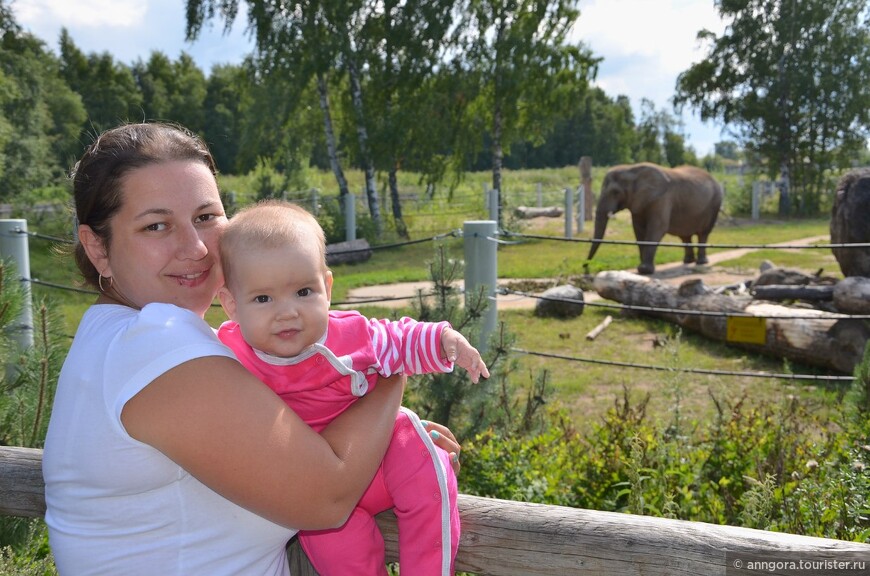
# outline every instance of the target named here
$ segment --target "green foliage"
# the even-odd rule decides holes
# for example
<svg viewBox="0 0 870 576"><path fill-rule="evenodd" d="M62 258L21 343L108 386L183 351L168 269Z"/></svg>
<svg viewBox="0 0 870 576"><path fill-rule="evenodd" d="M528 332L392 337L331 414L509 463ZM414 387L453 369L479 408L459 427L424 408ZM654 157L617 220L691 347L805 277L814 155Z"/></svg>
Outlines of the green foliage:
<svg viewBox="0 0 870 576"><path fill-rule="evenodd" d="M831 188L830 169L848 167L859 152L865 151L870 117L870 94L860 89L870 78L870 32L867 25L869 16L866 0L848 0L831 4L826 0L748 0L739 2L716 2L721 19L730 23L720 37L704 29L698 35L708 46L707 56L678 76L675 101L678 106L688 104L700 112L702 119L718 118L733 126L742 136L752 157L756 155L770 179L784 178L790 182L791 193L780 196L780 215L818 213L824 196Z"/></svg>
<svg viewBox="0 0 870 576"><path fill-rule="evenodd" d="M25 296L14 267L0 260L0 445L41 447L46 431L53 393L62 360L60 351L62 339L54 330L56 322L44 304L37 305L33 312L35 329L34 346L28 350L19 350L17 342L17 332L10 328L16 324L25 302ZM25 574L37 576L56 574L50 555L45 527L42 521L28 521L16 518L0 517L0 576Z"/></svg>
<svg viewBox="0 0 870 576"><path fill-rule="evenodd" d="M63 165L71 137L78 136L78 127L85 117L81 103L59 76L57 59L33 36L13 27L0 37L0 160L0 186L7 201L31 189L53 184L61 178L64 172Z"/></svg>
<svg viewBox="0 0 870 576"><path fill-rule="evenodd" d="M54 564L49 546L46 526L42 520L25 521L20 519L0 518L0 542L9 541L4 535L12 531L19 532L21 536L16 539L16 545L6 545L0 544L0 576L57 576L58 572Z"/></svg>
<svg viewBox="0 0 870 576"><path fill-rule="evenodd" d="M464 308L459 305L455 282L462 275L463 269L461 263L448 257L446 249L440 245L433 261L429 262L430 278L433 283L434 303L420 295L414 303L415 316L418 320L432 322L447 321L480 350L491 374L490 378L473 385L466 372L458 367L451 373L425 375L411 384L408 396L410 403L422 417L450 426L460 437L472 434L493 423L503 411L492 411L494 400L499 393L493 388L499 384L508 398L513 396L502 370L502 360L511 337L502 330L497 336L492 337L486 347L479 344L481 338L479 322L487 304L485 292L467 295Z"/></svg>
<svg viewBox="0 0 870 576"><path fill-rule="evenodd" d="M803 403L786 397L782 402L752 405L744 398L732 403L713 398L720 416L709 423L694 423L690 435L676 435L670 426L652 421L645 414L649 396L634 404L628 391L586 435L573 430L559 411L550 407L548 427L527 436L486 431L463 443L463 470L459 486L463 492L492 497L603 510L620 511L858 541L870 539L870 448L867 444L867 427L845 426L842 430L830 429L812 416Z"/></svg>
<svg viewBox="0 0 870 576"><path fill-rule="evenodd" d="M44 302L33 305L33 346L22 350L17 342L18 335L16 325L25 304L24 293L13 267L0 261L0 355L0 365L4 371L0 375L0 445L41 447L47 427L52 399L64 352L61 336L57 332L59 323L55 315Z"/></svg>

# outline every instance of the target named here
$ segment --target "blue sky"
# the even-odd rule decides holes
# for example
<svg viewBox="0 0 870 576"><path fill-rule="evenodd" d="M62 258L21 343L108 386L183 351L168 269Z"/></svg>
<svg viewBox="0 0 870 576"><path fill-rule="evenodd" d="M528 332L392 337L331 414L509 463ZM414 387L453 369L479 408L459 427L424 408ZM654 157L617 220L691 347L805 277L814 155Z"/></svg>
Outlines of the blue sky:
<svg viewBox="0 0 870 576"><path fill-rule="evenodd" d="M713 0L579 0L581 15L574 29L574 38L583 40L599 56L604 57L596 82L612 97L621 94L627 95L638 112L642 97L652 100L658 109L671 109L668 99L672 96L677 75L705 55L696 40L697 31L706 28L720 34L724 27L715 10ZM155 49L174 59L183 51L191 55L207 74L216 63L238 63L252 48L245 31L245 19L242 13L229 34L224 34L222 21L205 28L196 42L189 43L184 40L185 17L183 0L11 0L18 23L56 50L61 27L66 27L78 47L86 53L108 51L119 61L131 64L139 59L146 60ZM723 139L719 126L701 123L697 117L686 110L682 116L688 141L700 156L712 151L714 143Z"/></svg>

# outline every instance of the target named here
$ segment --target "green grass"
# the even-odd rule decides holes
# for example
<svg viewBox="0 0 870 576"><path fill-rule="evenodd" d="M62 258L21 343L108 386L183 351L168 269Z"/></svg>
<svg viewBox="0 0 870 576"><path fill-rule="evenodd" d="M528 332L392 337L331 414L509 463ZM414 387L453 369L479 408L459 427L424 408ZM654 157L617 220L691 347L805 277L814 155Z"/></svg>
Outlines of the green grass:
<svg viewBox="0 0 870 576"><path fill-rule="evenodd" d="M516 384L530 383L541 369L549 371L552 398L567 406L578 425L598 417L627 386L635 394L652 394L650 408L659 418L671 418L676 407L688 418L707 418L714 408L709 395L732 398L746 392L757 398L773 399L789 393L812 398L822 410L832 409L838 386L824 387L805 382L684 374L521 355ZM680 334L678 352L674 351L676 328L662 321L621 315L611 310L587 306L583 316L570 320L537 319L530 310L506 310L498 316L517 337L517 348L575 357L666 366L684 366L740 371L787 372L782 360L763 357L692 334ZM636 246L603 245L586 269L592 223L586 222L584 232L575 232L575 241L562 241L565 220L558 218L532 224L506 216L506 229L519 234L551 236L555 239L512 237L498 247L498 274L500 278L536 278L559 282L610 269L635 269L639 261ZM349 290L362 286L425 280L430 278L428 262L434 261L439 244L447 247L450 258L463 259L462 238L449 238L374 251L369 262L335 266L334 302L344 300ZM413 240L461 229L463 221L486 218L482 191L489 173L471 174L450 196L442 187L431 201L426 200L424 187L411 175L403 175L402 191L418 197L404 206ZM721 245L772 244L828 234L828 219L782 220L769 217L756 221L722 215L708 242ZM508 172L505 176L507 206L534 205L539 181L547 205L558 203L564 187L578 185L579 171L571 167L559 170ZM825 274L838 275L840 271L829 249L804 249L795 251L762 250L735 257L717 266L746 273L756 271L763 260L809 272L823 269ZM77 274L69 256L56 254L47 240L31 239L31 269L33 277L66 286L75 286ZM34 296L48 298L58 304L70 335L94 296L35 286ZM634 240L628 212L620 212L608 228L606 239ZM29 227L44 234L68 236L71 228L66 220ZM682 260L682 248L661 247L657 253L657 264ZM587 341L584 336L610 313L615 321L597 340ZM411 308L396 311L371 304L361 309L366 314L383 317L412 312ZM213 308L206 318L213 326L225 319L220 307ZM330 176L318 174L313 183L324 189L331 187ZM362 189L359 174L349 174L353 189ZM593 185L596 190L605 170L594 170ZM813 373L812 368L792 366L794 373ZM243 181L222 182L223 188L243 186ZM398 242L389 230L382 243ZM711 247L710 254L732 249ZM679 242L675 237L665 236L665 241Z"/></svg>

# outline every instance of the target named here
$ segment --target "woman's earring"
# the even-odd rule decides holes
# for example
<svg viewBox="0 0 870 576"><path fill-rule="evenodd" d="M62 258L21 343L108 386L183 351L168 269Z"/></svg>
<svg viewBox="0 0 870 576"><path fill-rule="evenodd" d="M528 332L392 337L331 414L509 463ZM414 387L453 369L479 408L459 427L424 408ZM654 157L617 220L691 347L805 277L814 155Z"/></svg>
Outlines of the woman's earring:
<svg viewBox="0 0 870 576"><path fill-rule="evenodd" d="M113 277L107 277L108 283L109 285L107 289L103 285L103 280L104 278L102 274L98 274L98 285L100 292L106 293L107 290L112 288L113 284Z"/></svg>

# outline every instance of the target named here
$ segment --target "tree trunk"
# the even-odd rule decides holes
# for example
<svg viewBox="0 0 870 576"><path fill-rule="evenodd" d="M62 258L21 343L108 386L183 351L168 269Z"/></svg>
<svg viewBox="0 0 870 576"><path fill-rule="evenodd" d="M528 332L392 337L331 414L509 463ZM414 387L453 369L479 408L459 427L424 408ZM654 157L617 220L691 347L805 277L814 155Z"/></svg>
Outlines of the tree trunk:
<svg viewBox="0 0 870 576"><path fill-rule="evenodd" d="M388 182L390 193L392 213L396 228L397 234L402 238L409 239L409 235L402 216L401 200L399 194L397 179L398 161L392 163L388 176Z"/></svg>
<svg viewBox="0 0 870 576"><path fill-rule="evenodd" d="M343 200L349 193L349 189L345 175L339 161L335 135L332 121L328 95L328 87L324 74L318 72L317 77L317 86L320 104L323 113L326 142L330 165L338 185L341 199ZM339 209L344 210L344 202L342 201Z"/></svg>
<svg viewBox="0 0 870 576"><path fill-rule="evenodd" d="M683 283L679 288L629 272L609 271L599 273L594 280L594 287L601 297L628 305L666 309L718 312L722 314L706 316L654 311L641 311L640 313L663 319L713 339L764 354L834 370L851 375L857 363L862 359L865 346L870 337L870 327L864 321L850 319L845 316L809 309L791 308L762 301L754 301L751 296L729 296L712 293L700 280L691 280Z"/></svg>
<svg viewBox="0 0 870 576"><path fill-rule="evenodd" d="M502 138L502 112L501 105L496 94L496 101L493 113L492 152L493 189L497 190L498 216L497 226L500 230L502 226L503 189L502 188L501 175L503 159Z"/></svg>
<svg viewBox="0 0 870 576"><path fill-rule="evenodd" d="M360 159L364 172L366 193L370 214L376 226L377 234L381 235L383 228L376 186L374 170L368 147L368 136L364 121L365 117L359 72L353 54L348 53L346 58L353 106L356 113L356 125Z"/></svg>

